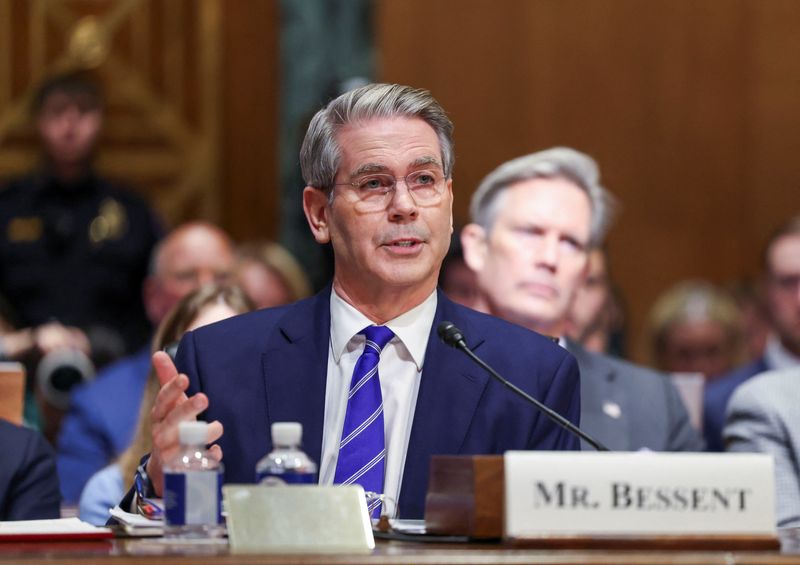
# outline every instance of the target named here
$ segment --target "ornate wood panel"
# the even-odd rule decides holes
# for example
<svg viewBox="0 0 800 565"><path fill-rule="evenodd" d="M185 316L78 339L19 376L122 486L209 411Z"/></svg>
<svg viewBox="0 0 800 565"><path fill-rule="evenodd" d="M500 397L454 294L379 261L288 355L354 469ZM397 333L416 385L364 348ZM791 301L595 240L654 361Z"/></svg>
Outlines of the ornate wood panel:
<svg viewBox="0 0 800 565"><path fill-rule="evenodd" d="M220 131L221 3L217 0L0 0L0 176L8 176L28 169L36 162L36 146L28 118L28 103L39 81L49 74L79 69L92 71L103 88L107 104L107 119L98 162L100 170L134 185L149 197L170 221L198 215L213 220L219 219Z"/></svg>
<svg viewBox="0 0 800 565"><path fill-rule="evenodd" d="M700 0L693 2L622 0L603 2L588 0L459 0L376 2L381 79L429 88L451 114L456 127L455 214L458 221L467 221L469 197L485 174L507 159L558 144L572 145L597 157L606 185L622 200L623 210L609 237L613 273L628 300L631 325L631 354L645 359L638 341L649 308L660 293L680 279L702 277L721 283L758 272L759 248L772 228L800 210L797 187L800 176L800 56L800 3L795 0ZM419 31L421 13L426 21L441 23L434 41L410 41Z"/></svg>

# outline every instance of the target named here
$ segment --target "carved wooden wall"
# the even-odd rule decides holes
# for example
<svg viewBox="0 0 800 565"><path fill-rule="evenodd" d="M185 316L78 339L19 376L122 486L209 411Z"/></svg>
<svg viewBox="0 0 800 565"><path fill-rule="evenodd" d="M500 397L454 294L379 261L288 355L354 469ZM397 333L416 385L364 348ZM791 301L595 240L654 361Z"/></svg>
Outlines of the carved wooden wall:
<svg viewBox="0 0 800 565"><path fill-rule="evenodd" d="M36 162L36 146L27 114L28 101L41 78L61 71L89 69L103 88L107 103L107 119L98 162L100 170L130 183L149 198L171 224L198 216L220 222L239 238L273 235L277 193L274 130L277 101L275 91L277 56L277 5L273 1L169 0L0 0L0 176L6 177L27 170Z"/></svg>

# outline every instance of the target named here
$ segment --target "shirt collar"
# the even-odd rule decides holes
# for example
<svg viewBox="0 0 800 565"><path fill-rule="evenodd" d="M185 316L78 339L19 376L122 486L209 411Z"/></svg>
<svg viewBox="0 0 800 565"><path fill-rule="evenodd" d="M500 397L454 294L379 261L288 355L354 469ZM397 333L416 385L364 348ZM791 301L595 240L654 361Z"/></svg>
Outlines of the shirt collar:
<svg viewBox="0 0 800 565"><path fill-rule="evenodd" d="M383 324L393 331L397 339L405 346L412 358L418 371L422 370L427 345L437 305L437 294L435 289L422 303L397 317ZM331 315L331 343L334 360L338 363L347 346L355 335L366 327L375 324L338 295L334 289L331 293L330 307Z"/></svg>

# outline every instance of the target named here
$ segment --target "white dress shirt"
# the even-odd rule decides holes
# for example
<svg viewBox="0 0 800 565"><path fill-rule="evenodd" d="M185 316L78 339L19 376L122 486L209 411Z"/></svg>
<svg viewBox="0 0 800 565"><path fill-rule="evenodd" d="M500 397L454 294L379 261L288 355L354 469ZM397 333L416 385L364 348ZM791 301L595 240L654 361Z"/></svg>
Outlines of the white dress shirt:
<svg viewBox="0 0 800 565"><path fill-rule="evenodd" d="M385 499L383 513L394 516L396 511L425 354L437 304L437 296L435 290L422 304L384 324L396 334L381 352L378 370L383 400L386 456L384 486ZM357 334L364 328L375 324L332 291L330 304L331 320L323 435L320 468L320 484L332 484L334 479L350 384L355 366L365 347L365 336Z"/></svg>

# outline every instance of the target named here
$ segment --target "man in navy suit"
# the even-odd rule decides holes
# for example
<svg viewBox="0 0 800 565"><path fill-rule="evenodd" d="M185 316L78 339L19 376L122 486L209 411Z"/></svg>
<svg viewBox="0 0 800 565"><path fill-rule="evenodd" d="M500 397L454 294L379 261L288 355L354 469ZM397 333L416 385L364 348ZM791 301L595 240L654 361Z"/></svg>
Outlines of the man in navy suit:
<svg viewBox="0 0 800 565"><path fill-rule="evenodd" d="M510 449L578 449L578 441L489 377L458 351L440 343L435 329L444 319L459 325L471 347L506 377L577 424L580 410L579 377L575 359L547 339L516 326L454 304L436 290L437 277L452 234L452 123L428 92L397 85L373 84L345 93L317 113L310 123L300 154L306 186L303 191L304 212L316 241L332 244L336 263L332 285L318 295L294 305L252 313L187 334L181 343L176 362L180 375L165 354L155 354L154 361L162 386L152 413L154 449L146 467L156 493L161 492L163 461L177 452L177 423L200 416L212 423L208 439L216 456L225 455L226 481L253 482L255 462L270 449L269 426L276 421L297 421L303 423L305 450L320 463L320 483L356 482L366 488L374 469L380 469L384 513L405 518L422 518L431 455L501 453ZM345 481L339 473L357 457L349 448L369 434L365 452L381 443L373 458ZM361 390L369 388L377 405L355 432L346 434ZM377 326L390 330L385 346L366 336ZM364 369L369 348L379 352L378 366Z"/></svg>

